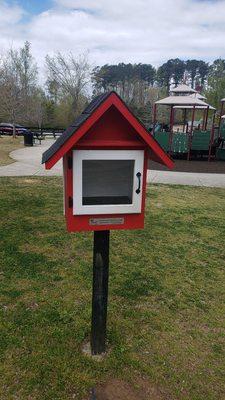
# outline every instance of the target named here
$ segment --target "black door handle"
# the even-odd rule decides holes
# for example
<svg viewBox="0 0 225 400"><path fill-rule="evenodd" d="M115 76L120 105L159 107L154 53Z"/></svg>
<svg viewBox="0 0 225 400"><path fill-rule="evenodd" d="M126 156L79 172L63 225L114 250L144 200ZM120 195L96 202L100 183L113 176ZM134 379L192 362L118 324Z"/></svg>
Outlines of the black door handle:
<svg viewBox="0 0 225 400"><path fill-rule="evenodd" d="M139 194L140 193L141 181L141 174L139 171L136 175L138 179L138 188L136 189L136 193Z"/></svg>

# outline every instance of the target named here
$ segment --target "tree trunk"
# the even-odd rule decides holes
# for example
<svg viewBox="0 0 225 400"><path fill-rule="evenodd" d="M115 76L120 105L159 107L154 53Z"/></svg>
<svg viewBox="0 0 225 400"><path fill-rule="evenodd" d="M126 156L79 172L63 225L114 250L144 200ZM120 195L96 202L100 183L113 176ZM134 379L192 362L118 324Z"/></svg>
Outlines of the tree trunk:
<svg viewBox="0 0 225 400"><path fill-rule="evenodd" d="M14 122L13 124L13 137L15 140L16 136L16 127Z"/></svg>

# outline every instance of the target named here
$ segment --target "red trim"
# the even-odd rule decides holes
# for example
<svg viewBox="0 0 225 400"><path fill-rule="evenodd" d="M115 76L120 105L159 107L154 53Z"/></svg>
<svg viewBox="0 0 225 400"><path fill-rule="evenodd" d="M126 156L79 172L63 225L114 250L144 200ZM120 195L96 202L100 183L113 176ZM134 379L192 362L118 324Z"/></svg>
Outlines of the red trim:
<svg viewBox="0 0 225 400"><path fill-rule="evenodd" d="M92 148L97 149L97 148L102 149L114 149L112 148L119 149L143 149L147 146L144 144L138 143L138 141L121 141L117 140L113 141L105 141L104 144L99 143L99 141L89 140L85 140L85 142L81 142L77 143L75 147L78 149L88 149Z"/></svg>
<svg viewBox="0 0 225 400"><path fill-rule="evenodd" d="M116 94L112 93L93 113L76 132L75 134L71 136L53 156L47 161L45 165L46 169L51 169L55 165L57 161L65 155L68 151L74 147L76 143L80 140L96 121L108 110L110 106L114 105L122 114L154 153L158 161L159 162L165 165L169 168L173 168L174 164L170 158L155 140L136 118Z"/></svg>

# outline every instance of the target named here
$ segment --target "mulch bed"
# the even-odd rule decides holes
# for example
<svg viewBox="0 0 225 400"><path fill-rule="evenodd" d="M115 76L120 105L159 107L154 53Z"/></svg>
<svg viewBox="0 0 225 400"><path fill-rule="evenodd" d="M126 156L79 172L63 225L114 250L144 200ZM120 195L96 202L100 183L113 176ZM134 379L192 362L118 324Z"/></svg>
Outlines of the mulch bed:
<svg viewBox="0 0 225 400"><path fill-rule="evenodd" d="M178 159L174 159L175 165L173 171L182 172L206 173L214 173L225 174L225 161L210 161L210 162L202 160L194 160L190 161ZM149 169L158 170L168 170L167 168L160 164L152 161L150 161L149 164Z"/></svg>

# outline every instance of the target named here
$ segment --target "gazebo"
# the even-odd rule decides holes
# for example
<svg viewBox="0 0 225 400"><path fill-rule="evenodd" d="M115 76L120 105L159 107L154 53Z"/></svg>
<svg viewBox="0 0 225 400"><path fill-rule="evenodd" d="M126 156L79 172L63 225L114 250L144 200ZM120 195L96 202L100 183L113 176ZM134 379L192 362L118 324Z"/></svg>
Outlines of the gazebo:
<svg viewBox="0 0 225 400"><path fill-rule="evenodd" d="M185 84L178 84L180 85L176 85L178 86L170 90L170 94L174 94L173 93L177 96L178 95L184 96L182 95L189 95L197 93L199 93L194 89Z"/></svg>
<svg viewBox="0 0 225 400"><path fill-rule="evenodd" d="M184 109L185 111L184 122L184 126L186 119L186 110L192 109L192 116L191 131L193 130L193 126L195 115L196 109L200 109L204 110L204 120L203 129L205 130L207 129L208 115L210 109L216 110L205 102L197 97L189 96L169 96L165 98L157 101L156 101L154 105L153 114L153 136L156 122L157 112L157 106L159 105L170 106L170 132L174 131L173 130L174 120L174 109ZM205 113L206 110L206 115Z"/></svg>
<svg viewBox="0 0 225 400"><path fill-rule="evenodd" d="M214 107L210 106L210 105L199 98L200 94L196 91L186 85L178 85L180 86L172 90L171 93L173 93L177 89L176 93L155 102L153 110L153 128L152 133L155 137L155 129L157 117L157 107L161 105L165 106L170 107L169 138L169 148L168 150L171 155L172 149L173 136L174 116L175 110L178 109L184 110L183 133L188 135L188 143L187 158L189 161L190 156L193 134L194 123L196 110L203 110L204 114L203 116L202 133L207 132L207 126L208 120L209 110L213 110L212 127L210 137L209 156L209 160L211 156L211 150L212 144L214 137L214 127L215 115L216 111ZM190 130L188 132L188 125L185 133L185 127L187 115L187 110L192 110L192 114ZM185 96L184 93L188 93Z"/></svg>
<svg viewBox="0 0 225 400"><path fill-rule="evenodd" d="M198 97L197 98L204 101L205 99L206 101L206 97L202 95L199 93L195 93L190 96L194 97Z"/></svg>

